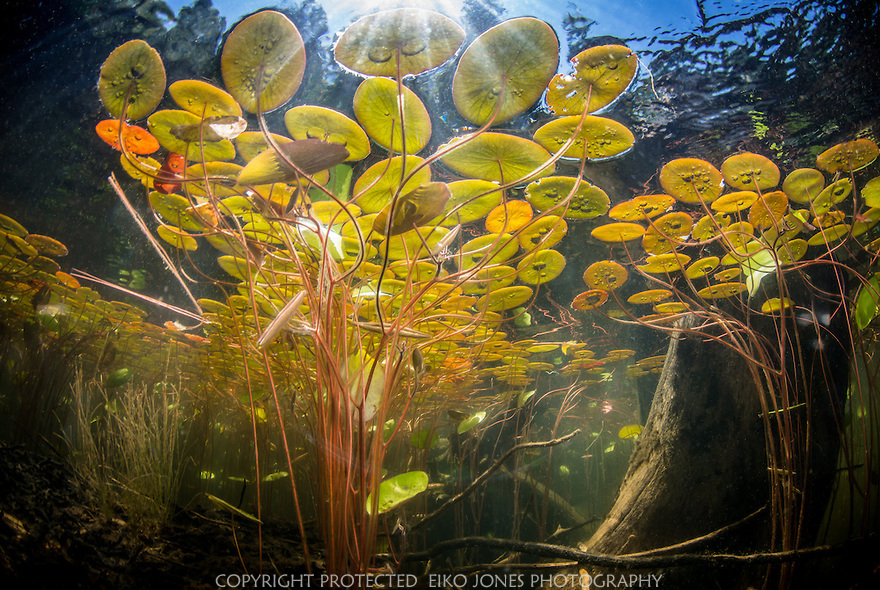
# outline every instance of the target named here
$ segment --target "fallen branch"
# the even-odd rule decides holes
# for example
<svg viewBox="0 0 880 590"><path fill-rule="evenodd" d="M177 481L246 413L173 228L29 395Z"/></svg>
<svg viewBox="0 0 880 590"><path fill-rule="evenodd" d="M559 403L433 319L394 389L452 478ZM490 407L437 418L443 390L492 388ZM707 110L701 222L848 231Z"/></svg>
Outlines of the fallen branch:
<svg viewBox="0 0 880 590"><path fill-rule="evenodd" d="M426 561L442 553L466 547L478 547L523 553L536 557L563 559L570 561L566 565L585 565L626 569L675 567L699 564L717 565L746 564L767 564L791 562L800 559L813 559L851 550L855 547L875 545L880 541L878 534L873 533L865 537L838 544L785 551L747 554L706 554L688 553L668 555L639 556L598 554L581 551L568 547L542 543L483 537L467 537L442 541L425 551L410 553L404 556L400 562ZM535 564L516 565L507 563L507 567L529 569Z"/></svg>

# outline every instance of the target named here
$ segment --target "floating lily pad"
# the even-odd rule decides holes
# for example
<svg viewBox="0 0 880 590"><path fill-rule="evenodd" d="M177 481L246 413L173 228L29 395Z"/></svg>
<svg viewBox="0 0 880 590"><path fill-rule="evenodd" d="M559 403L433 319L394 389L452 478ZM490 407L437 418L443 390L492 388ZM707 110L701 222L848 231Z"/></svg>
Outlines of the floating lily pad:
<svg viewBox="0 0 880 590"><path fill-rule="evenodd" d="M235 140L235 144L238 149L239 154L247 163L259 154L270 147L260 132L242 132ZM278 145L289 143L293 142L290 138L275 134L270 134L273 141Z"/></svg>
<svg viewBox="0 0 880 590"><path fill-rule="evenodd" d="M686 276L691 279L697 279L705 276L719 265L720 261L717 256L707 256L694 261L685 271Z"/></svg>
<svg viewBox="0 0 880 590"><path fill-rule="evenodd" d="M585 284L593 290L600 289L604 291L608 291L613 290L623 285L627 281L628 274L625 268L617 262L609 260L604 260L593 263L589 266L584 273L583 278Z"/></svg>
<svg viewBox="0 0 880 590"><path fill-rule="evenodd" d="M159 142L147 131L140 127L123 123L122 140L126 151L132 154L144 155L151 154L158 150L160 146ZM101 122L96 125L96 131L100 138L114 148L119 150L119 125L120 121L116 119L110 119Z"/></svg>
<svg viewBox="0 0 880 590"><path fill-rule="evenodd" d="M477 309L498 312L509 310L522 305L528 301L532 296L532 289L526 286L510 286L494 290L479 298L476 304Z"/></svg>
<svg viewBox="0 0 880 590"><path fill-rule="evenodd" d="M468 120L478 125L483 125L491 120L496 124L507 120L527 110L540 98L558 66L559 42L553 30L546 22L530 17L508 20L484 32L468 48L461 57L453 79L452 90L454 104L461 115Z"/></svg>
<svg viewBox="0 0 880 590"><path fill-rule="evenodd" d="M651 289L636 293L627 298L627 302L631 304L655 304L665 300L672 296L673 292L667 289Z"/></svg>
<svg viewBox="0 0 880 590"><path fill-rule="evenodd" d="M798 203L808 203L816 199L823 189L825 185L825 177L820 171L810 168L801 168L793 171L788 175L783 183L783 191L787 194L791 201Z"/></svg>
<svg viewBox="0 0 880 590"><path fill-rule="evenodd" d="M265 113L280 107L290 99L299 87L304 73L306 57L302 38L294 24L283 14L273 11L263 11L250 16L239 23L227 37L221 56L221 71L225 86L238 103L247 111Z"/></svg>
<svg viewBox="0 0 880 590"><path fill-rule="evenodd" d="M427 473L420 471L412 471L395 476L380 483L378 491L377 505L375 509L377 514L382 514L423 492L427 489L429 480ZM374 506L373 493L369 493L366 499L366 510L369 515L373 515Z"/></svg>
<svg viewBox="0 0 880 590"><path fill-rule="evenodd" d="M725 181L730 186L743 190L761 191L772 188L778 185L780 175L778 167L771 161L762 155L747 152L729 157L722 163L721 171Z"/></svg>
<svg viewBox="0 0 880 590"><path fill-rule="evenodd" d="M164 225L157 226L157 233L159 237L176 248L191 251L195 251L198 246L197 241L190 235L179 231Z"/></svg>
<svg viewBox="0 0 880 590"><path fill-rule="evenodd" d="M761 195L759 199L751 206L748 218L749 222L758 230L777 227L781 224L788 208L788 196L782 191L773 191Z"/></svg>
<svg viewBox="0 0 880 590"><path fill-rule="evenodd" d="M98 91L102 102L112 116L118 119L140 119L151 113L158 105L165 91L166 77L163 63L157 51L143 40L132 40L118 47L110 54L101 67L98 85Z"/></svg>
<svg viewBox="0 0 880 590"><path fill-rule="evenodd" d="M454 226L475 221L487 216L490 211L502 202L502 193L497 183L487 181L470 179L449 183L451 196L443 213L444 219L441 224L445 226ZM441 223L439 217L434 222Z"/></svg>
<svg viewBox="0 0 880 590"><path fill-rule="evenodd" d="M285 113L285 124L289 133L295 140L310 139L318 139L342 145L349 151L349 156L346 161L358 161L370 154L370 145L366 134L362 128L352 120L341 113L324 107L304 105L292 108Z"/></svg>
<svg viewBox="0 0 880 590"><path fill-rule="evenodd" d="M334 49L336 60L346 68L366 76L382 76L394 78L418 74L437 67L445 62L455 54L465 37L463 29L448 17L433 11L415 8L401 8L380 12L362 17L344 31Z"/></svg>
<svg viewBox="0 0 880 590"><path fill-rule="evenodd" d="M606 213L610 205L610 200L607 194L601 189L583 180L578 181L575 191L575 178L554 176L541 179L531 183L526 188L526 198L538 211L546 211L565 203L558 212L568 219L590 219Z"/></svg>
<svg viewBox="0 0 880 590"><path fill-rule="evenodd" d="M704 299L711 299L726 298L734 296L747 290L747 286L743 283L739 282L733 282L731 283L722 283L704 288L698 291L697 295Z"/></svg>
<svg viewBox="0 0 880 590"><path fill-rule="evenodd" d="M657 255L651 255L647 257L646 264L637 267L643 272L655 274L670 273L680 271L691 261L690 256L679 253L666 253Z"/></svg>
<svg viewBox="0 0 880 590"><path fill-rule="evenodd" d="M609 105L623 93L632 81L638 68L637 56L627 47L619 45L605 45L588 49L578 54L571 60L574 68L574 73L556 75L550 82L547 94L547 102L554 114L561 115L575 115L585 112L593 112Z"/></svg>
<svg viewBox="0 0 880 590"><path fill-rule="evenodd" d="M603 160L623 154L633 147L635 140L633 133L624 125L611 119L589 115L585 117L575 116L561 117L546 124L535 132L534 140L551 153L555 153L574 137L572 143L561 156L568 158L594 160ZM576 136L574 133L580 123L581 127Z"/></svg>
<svg viewBox="0 0 880 590"><path fill-rule="evenodd" d="M550 160L549 152L536 143L526 139L508 134L487 132L467 140L468 136L455 138L440 147L437 151L452 150L439 159L455 172L463 176L502 183L525 182L531 179L552 174L555 169L555 165L550 165L538 172L539 168Z"/></svg>
<svg viewBox="0 0 880 590"><path fill-rule="evenodd" d="M700 218L694 226L692 232L693 239L700 241L707 241L721 234L723 230L731 224L731 219L726 213L717 213L713 215L706 215Z"/></svg>
<svg viewBox="0 0 880 590"><path fill-rule="evenodd" d="M653 218L662 213L674 204L674 198L668 195L658 194L656 195L649 195L639 196L627 201L619 203L612 208L608 213L611 218L620 221L633 221Z"/></svg>
<svg viewBox="0 0 880 590"><path fill-rule="evenodd" d="M223 117L228 116L241 117L242 109L229 93L207 82L196 80L181 80L171 84L167 90L179 107L198 116L199 118L204 119L211 117Z"/></svg>
<svg viewBox="0 0 880 590"><path fill-rule="evenodd" d="M828 149L818 156L816 162L817 168L833 174L840 172L847 173L863 168L876 160L880 151L874 142L865 138L839 144Z"/></svg>
<svg viewBox="0 0 880 590"><path fill-rule="evenodd" d="M568 224L563 218L553 215L546 215L532 221L520 231L519 238L520 245L527 251L533 251L537 249L551 248L557 244L566 234L568 230Z"/></svg>
<svg viewBox="0 0 880 590"><path fill-rule="evenodd" d="M541 249L527 256L521 261L517 267L517 275L522 282L532 285L539 285L551 281L560 275L564 269L566 264L564 256L557 251L550 249Z"/></svg>
<svg viewBox="0 0 880 590"><path fill-rule="evenodd" d="M607 300L609 295L607 291L600 289L592 289L578 294L573 300L571 305L573 309L584 311L591 310L604 304Z"/></svg>
<svg viewBox="0 0 880 590"><path fill-rule="evenodd" d="M431 172L429 167L423 165L425 159L415 156L407 155L405 162L402 156L398 156L378 162L370 167L359 177L354 186L354 194L358 205L364 213L377 213L389 204L397 191L406 194L431 181ZM401 178L408 178L404 185L400 188Z"/></svg>
<svg viewBox="0 0 880 590"><path fill-rule="evenodd" d="M642 226L634 223L621 222L602 225L595 228L591 231L591 236L601 241L608 242L622 242L640 238L645 234L646 229Z"/></svg>
<svg viewBox="0 0 880 590"><path fill-rule="evenodd" d="M759 196L757 192L745 190L722 195L711 204L712 210L727 213L734 213L749 208L758 200Z"/></svg>
<svg viewBox="0 0 880 590"><path fill-rule="evenodd" d="M686 203L710 203L720 196L723 186L723 174L706 161L692 158L681 158L670 161L661 169L659 179L664 190L679 201Z"/></svg>
<svg viewBox="0 0 880 590"><path fill-rule="evenodd" d="M374 77L363 81L357 89L353 101L355 115L367 134L381 146L396 153L415 154L426 146L431 137L431 122L427 110L417 95L410 89L388 78Z"/></svg>
<svg viewBox="0 0 880 590"><path fill-rule="evenodd" d="M514 232L528 224L531 220L533 216L532 206L528 202L519 200L510 200L498 205L487 215L485 225L488 232L495 233Z"/></svg>
<svg viewBox="0 0 880 590"><path fill-rule="evenodd" d="M486 265L496 265L504 262L516 254L519 246L516 240L509 234L487 234L473 239L463 245L458 256L461 270L466 270L479 264Z"/></svg>
<svg viewBox="0 0 880 590"><path fill-rule="evenodd" d="M833 206L842 202L852 193L852 184L850 178L843 178L826 187L812 203L812 208L814 215L820 216L828 212Z"/></svg>
<svg viewBox="0 0 880 590"><path fill-rule="evenodd" d="M177 110L161 110L151 115L148 120L149 130L162 146L170 152L183 155L187 160L200 162L204 161L232 160L235 156L235 149L233 144L227 140L198 142L182 140L172 131L177 127L194 125L197 129L202 124L202 120L197 116L187 111Z"/></svg>

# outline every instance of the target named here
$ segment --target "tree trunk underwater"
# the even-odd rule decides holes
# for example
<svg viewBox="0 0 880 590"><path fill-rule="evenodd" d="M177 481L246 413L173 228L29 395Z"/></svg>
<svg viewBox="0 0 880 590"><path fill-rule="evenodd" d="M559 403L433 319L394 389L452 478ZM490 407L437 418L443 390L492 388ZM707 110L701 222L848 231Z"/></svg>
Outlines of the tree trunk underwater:
<svg viewBox="0 0 880 590"><path fill-rule="evenodd" d="M602 524L579 548L594 554L628 555L684 543L667 553L755 553L780 548L778 531L774 533L771 494L780 488L778 478L774 489L768 458L768 440L760 396L766 388L742 354L708 337L687 330L696 328L696 317L683 319L671 339L663 370L643 432L639 437L616 502ZM806 459L808 478L799 482L809 494L796 490L796 510L802 509L800 546L811 546L825 506L839 447L836 415L825 399L833 400L826 385L822 395L813 395L806 454L793 440L793 452ZM663 574L662 588L733 588L760 587L768 574L767 566L723 567L708 564L653 571L626 572L586 568L588 574ZM827 384L827 373L815 370L815 361L807 361L813 374L806 382L807 390L816 392L814 380ZM687 542L709 535L708 539ZM724 528L722 534L709 534ZM775 431L770 438L779 438Z"/></svg>

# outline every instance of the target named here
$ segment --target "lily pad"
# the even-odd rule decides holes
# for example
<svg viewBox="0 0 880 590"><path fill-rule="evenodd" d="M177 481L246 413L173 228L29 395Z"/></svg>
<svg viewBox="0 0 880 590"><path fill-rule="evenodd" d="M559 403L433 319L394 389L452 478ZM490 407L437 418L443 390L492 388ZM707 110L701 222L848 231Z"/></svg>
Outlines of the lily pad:
<svg viewBox="0 0 880 590"><path fill-rule="evenodd" d="M262 11L248 17L239 23L228 36L221 55L221 71L225 86L238 103L247 111L255 113L265 113L280 107L290 99L299 87L304 73L306 57L302 37L293 23L284 15L275 11Z"/></svg>
<svg viewBox="0 0 880 590"><path fill-rule="evenodd" d="M608 213L611 218L620 221L634 221L653 218L662 213L674 204L674 198L668 195L659 194L641 196L616 204Z"/></svg>
<svg viewBox="0 0 880 590"><path fill-rule="evenodd" d="M396 153L415 154L426 146L431 137L431 122L427 110L420 99L412 90L388 78L374 77L362 82L355 93L353 101L355 115L367 134L381 146Z"/></svg>
<svg viewBox="0 0 880 590"><path fill-rule="evenodd" d="M584 273L583 278L585 284L593 290L600 289L604 291L608 291L613 290L623 285L627 281L628 274L625 268L617 262L609 260L604 260L593 263L589 266Z"/></svg>
<svg viewBox="0 0 880 590"><path fill-rule="evenodd" d="M623 93L632 81L638 68L638 57L627 47L619 45L605 45L588 49L578 54L571 60L574 68L574 74L557 74L550 82L547 94L547 102L554 114L561 115L573 115L596 111L609 105Z"/></svg>
<svg viewBox="0 0 880 590"><path fill-rule="evenodd" d="M753 153L747 152L729 157L722 163L721 171L725 181L730 186L743 190L761 191L772 188L778 185L780 174L778 167L766 157Z"/></svg>
<svg viewBox="0 0 880 590"><path fill-rule="evenodd" d="M463 176L503 183L520 183L536 178L552 174L556 168L552 164L539 171L538 169L550 160L550 153L535 142L509 134L487 132L474 137L467 136L455 138L438 148L439 152L451 150L439 159L455 172Z"/></svg>
<svg viewBox="0 0 880 590"><path fill-rule="evenodd" d="M118 119L140 119L151 113L158 105L165 91L166 77L163 63L157 51L143 40L132 40L118 47L110 54L101 67L98 85L98 91L102 102L112 116Z"/></svg>
<svg viewBox="0 0 880 590"><path fill-rule="evenodd" d="M230 160L235 157L235 146L228 140L198 142L183 140L173 133L173 129L183 126L195 125L197 129L203 121L197 116L187 111L177 110L161 110L151 115L148 120L149 130L162 146L170 152L183 155L188 161L218 161Z"/></svg>
<svg viewBox="0 0 880 590"><path fill-rule="evenodd" d="M552 28L546 23L535 18L523 17L506 21L484 32L471 44L461 57L453 79L452 90L454 104L461 115L472 123L483 125L490 121L497 124L507 120L527 110L540 98L557 68L559 56L559 42Z"/></svg>
<svg viewBox="0 0 880 590"><path fill-rule="evenodd" d="M365 132L358 124L341 113L334 110L319 106L302 105L288 110L285 114L284 120L288 131L295 140L312 139L318 139L342 145L350 152L346 161L357 161L366 157L371 152L369 141Z"/></svg>
<svg viewBox="0 0 880 590"><path fill-rule="evenodd" d="M563 152L562 156L568 158L594 160L603 160L623 154L633 147L635 140L633 133L624 125L611 119L589 115L585 117L575 116L560 117L544 125L535 132L534 140L551 153L556 153L573 137L571 145ZM578 124L582 124L580 130L574 135Z"/></svg>
<svg viewBox="0 0 880 590"><path fill-rule="evenodd" d="M260 153L247 163L238 176L237 182L243 186L295 182L299 173L290 165L288 161L305 174L311 175L328 169L344 161L349 155L347 150L343 146L318 139L306 139L279 145L280 154L273 150L267 150Z"/></svg>
<svg viewBox="0 0 880 590"><path fill-rule="evenodd" d="M228 116L241 117L242 109L229 93L207 82L196 80L180 80L171 84L167 90L179 107L198 116L203 119L211 117L223 117Z"/></svg>
<svg viewBox="0 0 880 590"><path fill-rule="evenodd" d="M393 78L419 74L439 66L453 56L463 42L465 35L463 29L448 17L433 11L416 8L401 8L380 12L362 17L344 31L334 49L335 58L343 66L355 72L368 76L383 76Z"/></svg>
<svg viewBox="0 0 880 590"><path fill-rule="evenodd" d="M680 201L686 203L710 203L720 196L723 188L723 178L722 173L709 163L703 160L692 158L680 158L671 161L662 167L660 174L660 183L666 192Z"/></svg>
<svg viewBox="0 0 880 590"><path fill-rule="evenodd" d="M568 219L588 219L597 217L608 212L610 200L607 194L601 189L583 180L578 181L575 191L575 178L554 176L541 179L531 183L526 188L526 198L538 211L547 211L565 202L558 212Z"/></svg>
<svg viewBox="0 0 880 590"><path fill-rule="evenodd" d="M431 172L429 167L423 165L425 160L417 156L407 155L405 162L402 156L396 156L392 158L380 161L370 167L359 177L354 186L354 194L357 204L364 213L377 213L389 204L397 191L406 194L431 181ZM407 178L406 182L400 187L402 178Z"/></svg>
<svg viewBox="0 0 880 590"><path fill-rule="evenodd" d="M449 188L445 183L433 182L421 186L399 198L396 203L390 203L378 213L373 222L373 231L381 235L393 236L413 229L417 226L423 225L438 215L442 212L450 196ZM393 213L390 208L395 205Z"/></svg>
<svg viewBox="0 0 880 590"><path fill-rule="evenodd" d="M423 492L427 489L429 480L427 473L420 471L412 471L395 476L380 483L375 508L377 514L382 514ZM368 514L373 515L374 506L373 493L369 493L366 499L366 509Z"/></svg>
<svg viewBox="0 0 880 590"><path fill-rule="evenodd" d="M522 282L532 285L539 285L551 281L560 275L564 269L566 262L564 256L556 250L548 249L541 249L527 256L521 261L517 267L517 276Z"/></svg>
<svg viewBox="0 0 880 590"><path fill-rule="evenodd" d="M810 168L801 168L793 171L788 175L783 183L783 191L787 194L791 201L798 203L808 203L816 199L823 189L825 185L825 177L820 171Z"/></svg>
<svg viewBox="0 0 880 590"><path fill-rule="evenodd" d="M818 156L816 162L817 168L833 174L838 172L847 173L863 168L876 160L880 151L874 142L866 138L856 140L839 144L828 149Z"/></svg>

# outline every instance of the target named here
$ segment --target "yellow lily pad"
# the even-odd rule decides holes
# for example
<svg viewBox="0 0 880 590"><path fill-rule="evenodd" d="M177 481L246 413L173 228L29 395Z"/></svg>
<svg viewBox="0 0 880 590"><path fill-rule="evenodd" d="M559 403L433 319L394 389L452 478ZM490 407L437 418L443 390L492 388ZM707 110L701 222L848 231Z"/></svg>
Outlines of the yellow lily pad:
<svg viewBox="0 0 880 590"><path fill-rule="evenodd" d="M538 285L551 281L561 274L565 267L565 259L563 255L557 251L549 249L541 249L527 256L521 261L517 267L517 274L520 280L527 284Z"/></svg>
<svg viewBox="0 0 880 590"><path fill-rule="evenodd" d="M575 56L572 60L574 74L557 74L550 82L546 100L553 113L557 115L576 115L585 112L593 112L609 105L623 93L632 81L638 68L637 56L629 48L619 45L605 45L588 49Z"/></svg>
<svg viewBox="0 0 880 590"><path fill-rule="evenodd" d="M722 173L709 163L703 160L691 158L680 158L671 161L662 167L659 178L661 185L666 192L683 203L710 203L720 196L723 188L723 178Z"/></svg>
<svg viewBox="0 0 880 590"><path fill-rule="evenodd" d="M199 162L204 161L218 161L230 160L235 157L235 147L229 140L223 139L219 141L186 141L179 138L171 131L179 126L190 125L200 126L202 120L197 116L187 111L179 110L163 110L153 113L148 119L148 129L164 148L171 152L184 155L187 160Z"/></svg>
<svg viewBox="0 0 880 590"><path fill-rule="evenodd" d="M669 195L658 194L639 196L634 198L617 204L608 212L611 218L620 221L634 221L653 218L662 213L674 204L675 199Z"/></svg>
<svg viewBox="0 0 880 590"><path fill-rule="evenodd" d="M595 228L591 231L591 236L596 239L606 242L622 242L640 238L645 234L646 229L642 226L634 223L621 222L602 225Z"/></svg>
<svg viewBox="0 0 880 590"><path fill-rule="evenodd" d="M349 155L346 161L359 161L366 157L371 151L369 140L363 129L354 121L337 111L319 106L304 105L292 108L286 112L284 118L286 127L290 135L295 140L310 139L320 139L324 141L340 144L348 150Z"/></svg>
<svg viewBox="0 0 880 590"><path fill-rule="evenodd" d="M197 115L200 119L229 116L241 117L242 109L231 95L223 90L207 82L196 80L181 80L171 84L168 89L170 95L180 108Z"/></svg>
<svg viewBox="0 0 880 590"><path fill-rule="evenodd" d="M593 290L598 289L605 291L613 290L623 285L627 281L628 274L625 268L617 262L609 260L603 260L594 263L589 266L584 273L583 278L585 284Z"/></svg>
<svg viewBox="0 0 880 590"><path fill-rule="evenodd" d="M370 167L359 177L354 186L354 194L357 204L364 213L377 213L389 204L398 190L403 194L409 193L422 185L431 182L431 172L429 167L424 164L425 160L417 156L407 155L405 162L402 156L397 156L378 162ZM402 178L409 178L401 188L400 184Z"/></svg>
<svg viewBox="0 0 880 590"><path fill-rule="evenodd" d="M589 115L584 117L576 116L561 117L544 125L535 132L534 140L551 153L555 153L574 137L572 142L561 156L568 158L594 160L603 160L621 155L633 147L635 140L633 133L624 125L611 119ZM578 124L582 124L580 130L574 135Z"/></svg>
<svg viewBox="0 0 880 590"><path fill-rule="evenodd" d="M874 162L880 152L877 145L872 141L866 138L856 140L839 144L828 149L818 156L816 162L817 168L833 174L838 172L847 173L860 169Z"/></svg>
<svg viewBox="0 0 880 590"><path fill-rule="evenodd" d="M561 214L568 219L590 219L606 213L610 205L610 200L607 194L601 189L583 180L579 180L575 191L575 178L555 176L543 178L529 184L526 188L526 200L539 211L546 211L565 203L557 212Z"/></svg>
<svg viewBox="0 0 880 590"><path fill-rule="evenodd" d="M772 188L778 185L780 174L778 167L771 161L762 155L747 152L729 157L722 164L721 171L725 181L728 185L743 190L761 191Z"/></svg>
<svg viewBox="0 0 880 590"><path fill-rule="evenodd" d="M810 168L801 168L793 171L788 175L783 183L783 191L787 194L791 201L798 203L808 203L816 199L823 189L825 185L825 177L820 171Z"/></svg>
<svg viewBox="0 0 880 590"><path fill-rule="evenodd" d="M479 298L476 304L476 309L499 312L508 310L522 305L528 301L532 296L533 292L531 288L519 285L506 287L492 291Z"/></svg>
<svg viewBox="0 0 880 590"><path fill-rule="evenodd" d="M592 289L576 295L572 302L571 307L576 310L583 311L591 310L604 304L608 298L608 292L600 289Z"/></svg>
<svg viewBox="0 0 880 590"><path fill-rule="evenodd" d="M520 245L527 251L533 251L537 249L547 248L551 248L555 245L566 235L568 228L567 222L559 216L551 215L545 215L532 221L520 231L519 238Z"/></svg>

